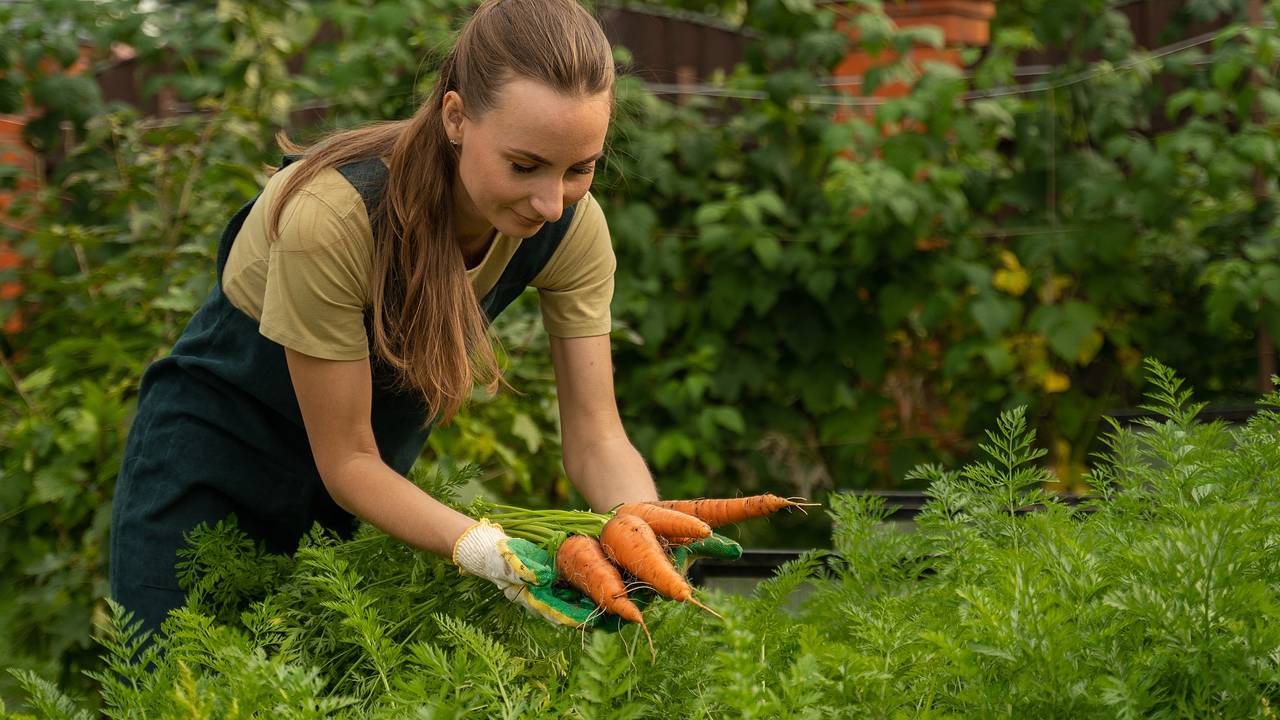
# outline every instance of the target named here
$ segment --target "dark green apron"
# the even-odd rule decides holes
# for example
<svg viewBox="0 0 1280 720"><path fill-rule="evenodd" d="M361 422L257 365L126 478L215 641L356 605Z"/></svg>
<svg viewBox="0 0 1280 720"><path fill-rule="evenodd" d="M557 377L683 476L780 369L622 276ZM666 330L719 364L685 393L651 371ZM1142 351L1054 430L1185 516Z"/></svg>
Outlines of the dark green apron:
<svg viewBox="0 0 1280 720"><path fill-rule="evenodd" d="M136 417L132 425L114 495L110 547L110 588L112 597L142 620L145 629L156 631L170 609L183 605L184 597L175 580L176 551L183 546L183 535L202 522L213 523L234 513L241 529L276 553L291 553L315 521L345 536L353 532L356 520L330 498L316 469L281 345L260 335L257 321L232 305L221 291L222 272L235 238L257 197L236 212L219 239L216 284L177 342L170 355L153 363L142 376ZM370 348L373 383L371 424L382 459L397 472L405 475L418 457L431 429L420 396L393 391L391 371ZM560 243L574 214L571 206L556 223L547 223L537 234L524 240L482 305L490 321L508 306L543 268ZM388 171L375 157L337 168L360 193L370 217L374 218ZM281 168L301 157L286 155ZM366 309L366 329L372 314Z"/></svg>

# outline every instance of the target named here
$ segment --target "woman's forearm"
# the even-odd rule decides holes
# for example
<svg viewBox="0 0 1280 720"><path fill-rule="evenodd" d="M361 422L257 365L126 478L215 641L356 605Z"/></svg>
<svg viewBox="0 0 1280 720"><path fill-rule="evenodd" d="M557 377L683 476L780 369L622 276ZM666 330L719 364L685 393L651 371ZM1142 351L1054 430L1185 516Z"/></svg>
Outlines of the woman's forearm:
<svg viewBox="0 0 1280 720"><path fill-rule="evenodd" d="M642 457L624 435L584 444L580 447L567 446L565 450L564 463L566 472L570 480L595 511L604 512L622 502L644 502L658 499L653 479Z"/></svg>
<svg viewBox="0 0 1280 720"><path fill-rule="evenodd" d="M358 455L340 466L325 479L326 488L337 504L395 538L412 546L449 558L456 540L475 520L439 502L388 466L378 456Z"/></svg>

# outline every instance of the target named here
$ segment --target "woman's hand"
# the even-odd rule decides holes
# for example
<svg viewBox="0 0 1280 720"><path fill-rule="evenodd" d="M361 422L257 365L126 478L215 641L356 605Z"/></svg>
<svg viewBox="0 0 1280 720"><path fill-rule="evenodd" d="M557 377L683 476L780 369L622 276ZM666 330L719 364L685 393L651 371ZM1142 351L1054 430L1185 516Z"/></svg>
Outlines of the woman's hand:
<svg viewBox="0 0 1280 720"><path fill-rule="evenodd" d="M482 519L464 531L455 544L452 559L464 573L486 578L495 584L507 598L552 623L574 627L589 624L598 611L593 601L574 590L553 587L556 575L546 552L532 542L507 536L499 526Z"/></svg>

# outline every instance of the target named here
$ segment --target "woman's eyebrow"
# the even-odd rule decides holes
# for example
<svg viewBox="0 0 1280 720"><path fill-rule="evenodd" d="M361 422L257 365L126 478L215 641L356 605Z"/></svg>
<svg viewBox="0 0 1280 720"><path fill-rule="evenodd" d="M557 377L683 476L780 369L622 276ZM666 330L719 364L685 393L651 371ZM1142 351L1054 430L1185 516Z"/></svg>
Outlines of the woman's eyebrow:
<svg viewBox="0 0 1280 720"><path fill-rule="evenodd" d="M511 153L521 155L537 163L545 165L550 165L554 164L533 152L511 147L506 148ZM599 160L603 155L603 151L588 158L572 164L574 165L585 165Z"/></svg>

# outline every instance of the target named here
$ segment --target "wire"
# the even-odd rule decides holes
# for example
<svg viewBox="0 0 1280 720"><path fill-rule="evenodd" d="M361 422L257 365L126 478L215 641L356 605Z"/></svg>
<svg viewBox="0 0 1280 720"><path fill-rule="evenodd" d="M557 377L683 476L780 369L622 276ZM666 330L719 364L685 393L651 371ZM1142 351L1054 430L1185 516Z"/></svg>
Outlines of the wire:
<svg viewBox="0 0 1280 720"><path fill-rule="evenodd" d="M968 92L960 97L966 101L1040 93L1080 84L1105 74L1125 72L1144 64L1210 43L1226 35L1227 30L1216 30L1161 47L1115 66L1100 65L1053 82L1041 81ZM662 83L646 83L646 88L657 95L693 95L748 100L761 100L767 97L764 92L735 90L704 84L679 85ZM807 96L806 101L812 104L857 107L877 106L890 102L894 98L820 96ZM863 76L836 76L818 82L826 87L857 86L863 84ZM1021 72L1015 70L1015 76L1045 75L1052 72L1052 67L1040 65L1023 68ZM1195 61L1197 65L1212 63L1211 57ZM1269 20L1261 26L1271 30L1277 25ZM965 70L961 77L971 78L974 73Z"/></svg>
<svg viewBox="0 0 1280 720"><path fill-rule="evenodd" d="M1100 65L1053 82L1042 81L971 91L960 96L966 101L1035 94L1077 85L1105 74L1126 72L1144 64L1207 44L1225 36L1231 28L1211 31L1155 49L1151 52L1115 65ZM682 84L642 81L646 90L658 96L693 96L758 101L767 99L767 92L737 89L702 83ZM828 95L808 95L804 100L811 105L845 107L876 107L892 102L895 98ZM322 110L348 102L350 98L314 98L293 106L292 111ZM818 80L818 85L835 88L862 85L865 76L847 75ZM1053 66L1033 65L1014 70L1015 76L1047 75L1053 71ZM366 100L376 101L413 94L402 91L373 96ZM145 121L148 127L172 125L175 119L168 118ZM1192 63L1198 65L1213 63L1213 58L1203 58ZM1260 24L1263 28L1274 29L1277 23L1269 21ZM180 104L176 109L180 112L192 112L188 105ZM972 78L972 71L963 71L962 78Z"/></svg>

